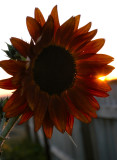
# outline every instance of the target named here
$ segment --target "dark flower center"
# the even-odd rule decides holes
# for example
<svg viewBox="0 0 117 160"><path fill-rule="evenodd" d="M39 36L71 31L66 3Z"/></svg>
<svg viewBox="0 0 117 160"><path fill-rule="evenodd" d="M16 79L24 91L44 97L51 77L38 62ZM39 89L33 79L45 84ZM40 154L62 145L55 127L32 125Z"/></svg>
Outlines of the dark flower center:
<svg viewBox="0 0 117 160"><path fill-rule="evenodd" d="M48 92L50 95L54 94L58 94L58 95L65 90L69 88L72 84L74 80L76 71L75 66L74 60L71 54L66 50L64 48L52 45L48 47L43 49L39 56L37 58L35 62L33 70L34 78L34 79L38 85L39 85L41 90Z"/></svg>

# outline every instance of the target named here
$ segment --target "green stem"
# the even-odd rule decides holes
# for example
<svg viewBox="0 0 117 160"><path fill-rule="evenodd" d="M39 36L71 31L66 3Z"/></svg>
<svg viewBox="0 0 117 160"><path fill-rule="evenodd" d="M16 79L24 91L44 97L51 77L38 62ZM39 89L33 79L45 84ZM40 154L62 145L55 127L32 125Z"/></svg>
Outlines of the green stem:
<svg viewBox="0 0 117 160"><path fill-rule="evenodd" d="M0 148L2 146L5 141L5 140L8 136L13 127L19 118L19 116L12 118L10 118L7 124L3 130L0 135Z"/></svg>

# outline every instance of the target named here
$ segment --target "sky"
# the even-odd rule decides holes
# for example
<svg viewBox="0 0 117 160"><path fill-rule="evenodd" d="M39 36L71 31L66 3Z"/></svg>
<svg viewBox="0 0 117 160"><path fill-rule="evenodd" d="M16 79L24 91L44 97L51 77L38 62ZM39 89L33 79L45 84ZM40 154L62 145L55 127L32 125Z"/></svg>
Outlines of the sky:
<svg viewBox="0 0 117 160"><path fill-rule="evenodd" d="M108 77L108 79L115 78L117 78L117 48L116 50L117 42L117 17L116 0L62 0L19 0L1 0L0 3L0 56L0 60L8 59L2 49L4 50L7 49L6 43L10 43L9 39L11 38L9 37L15 37L23 39L25 41L30 42L30 38L26 25L26 17L29 16L34 17L34 11L35 7L38 7L42 12L46 20L53 7L56 5L58 6L58 12L59 16L60 24L64 23L66 20L72 16L81 15L80 24L79 26L81 27L88 23L88 22L92 22L92 25L91 30L96 29L98 29L98 32L94 39L101 38L105 38L106 41L104 47L98 52L101 53L106 54L112 56L115 60L111 63L115 68L115 69ZM10 77L9 75L5 73L1 68L0 71L0 79L4 79ZM0 90L1 92L5 94L8 92L6 91Z"/></svg>

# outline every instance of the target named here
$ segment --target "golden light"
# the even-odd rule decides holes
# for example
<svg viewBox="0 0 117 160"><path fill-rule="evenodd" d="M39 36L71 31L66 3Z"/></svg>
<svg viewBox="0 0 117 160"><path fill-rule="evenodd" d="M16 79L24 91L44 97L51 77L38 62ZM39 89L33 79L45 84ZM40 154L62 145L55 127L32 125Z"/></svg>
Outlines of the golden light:
<svg viewBox="0 0 117 160"><path fill-rule="evenodd" d="M103 77L99 77L99 79L103 81L107 79L106 78L104 75Z"/></svg>

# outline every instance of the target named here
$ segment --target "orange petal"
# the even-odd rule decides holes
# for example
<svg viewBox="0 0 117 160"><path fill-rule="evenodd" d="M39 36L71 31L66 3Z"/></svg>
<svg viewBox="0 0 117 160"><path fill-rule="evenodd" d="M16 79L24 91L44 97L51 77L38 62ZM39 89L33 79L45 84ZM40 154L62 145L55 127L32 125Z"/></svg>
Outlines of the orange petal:
<svg viewBox="0 0 117 160"><path fill-rule="evenodd" d="M45 23L45 19L44 19L43 15L39 9L40 8L35 8L35 16L36 22L37 20L39 24L43 27Z"/></svg>
<svg viewBox="0 0 117 160"><path fill-rule="evenodd" d="M75 24L75 17L71 17L71 18L67 20L64 24L61 25L57 31L55 38L55 42L58 44L64 45L68 43L70 37L71 37L74 30Z"/></svg>
<svg viewBox="0 0 117 160"><path fill-rule="evenodd" d="M25 100L25 99L24 95L21 94L21 90L17 89L12 95L6 103L4 107L3 108L4 113L5 112L13 110L24 104Z"/></svg>
<svg viewBox="0 0 117 160"><path fill-rule="evenodd" d="M27 108L23 113L23 115L22 115L19 123L18 124L20 125L24 123L30 119L33 115L33 113L28 106Z"/></svg>
<svg viewBox="0 0 117 160"><path fill-rule="evenodd" d="M17 108L15 108L11 110L6 112L5 115L6 118L10 118L15 117L23 113L27 106L26 102L25 104L22 105Z"/></svg>
<svg viewBox="0 0 117 160"><path fill-rule="evenodd" d="M82 64L87 65L94 65L95 67L95 63L98 67L98 65L101 66L99 65L104 65L109 63L113 61L114 59L114 58L108 55L102 54L96 54L86 59L80 60L79 60L76 62L79 66L80 64L84 65Z"/></svg>
<svg viewBox="0 0 117 160"><path fill-rule="evenodd" d="M54 24L54 34L55 34L60 25L59 22L58 13L57 9L57 5L52 9L51 14L52 18L53 16Z"/></svg>
<svg viewBox="0 0 117 160"><path fill-rule="evenodd" d="M106 81L101 81L97 78L98 79L94 78L96 79L90 78L86 78L76 77L78 78L77 85L79 85L80 88L81 86L85 88L87 91L87 89L96 90L104 92L107 92L111 90L111 88Z"/></svg>
<svg viewBox="0 0 117 160"><path fill-rule="evenodd" d="M73 105L81 111L89 115L90 116L95 118L96 117L97 117L96 113L96 109L94 108L97 108L93 106L94 104L94 103L93 99L89 98L92 96L90 95L89 94L84 92L78 88L73 88L69 90L68 93L69 96L71 100Z"/></svg>
<svg viewBox="0 0 117 160"><path fill-rule="evenodd" d="M109 95L109 94L103 91L98 90L94 90L88 89L88 92L97 97L108 97Z"/></svg>
<svg viewBox="0 0 117 160"><path fill-rule="evenodd" d="M55 96L53 95L50 100L49 107L48 106L49 110L49 114L53 122L53 123L60 132L64 132L66 127L67 120L67 116L66 107L63 101L56 95Z"/></svg>
<svg viewBox="0 0 117 160"><path fill-rule="evenodd" d="M105 93L111 90L110 86L109 86L106 82L101 84L101 83L96 82L99 81L101 82L98 78L97 81L95 80L96 78L95 79L86 77L84 78L76 77L78 78L77 83L76 81L74 87L79 89L83 91L84 92L86 92L94 96L101 97L107 97L108 95L108 93ZM94 98L89 97L92 99ZM95 107L97 108L100 106Z"/></svg>
<svg viewBox="0 0 117 160"><path fill-rule="evenodd" d="M69 135L72 135L72 131L74 122L74 117L72 115L68 114L67 118L66 131Z"/></svg>
<svg viewBox="0 0 117 160"><path fill-rule="evenodd" d="M91 41L85 46L84 47L83 49L82 47L83 53L84 54L88 54L86 53L90 54L91 53L95 53L99 51L103 46L105 42L105 40L103 39L98 39Z"/></svg>
<svg viewBox="0 0 117 160"><path fill-rule="evenodd" d="M36 20L31 17L27 17L26 20L28 30L32 38L36 43L37 41L40 36L42 31L42 27L41 26Z"/></svg>
<svg viewBox="0 0 117 160"><path fill-rule="evenodd" d="M20 39L14 37L13 36L10 40L15 49L23 56L26 57L28 56L29 44L26 42Z"/></svg>
<svg viewBox="0 0 117 160"><path fill-rule="evenodd" d="M81 111L74 105L73 104L71 100L68 95L67 93L65 96L64 94L64 99L66 103L70 114L71 114L78 119L83 122L86 123L90 122L91 121L91 118L90 121L89 120L84 114L82 111Z"/></svg>
<svg viewBox="0 0 117 160"><path fill-rule="evenodd" d="M89 76L89 78L93 77L92 78L101 76L105 76L112 72L112 70L115 68L113 66L107 65L102 65L99 63L97 63L93 65L89 64L83 64L77 65L77 75L80 76L85 76L86 77L87 75L87 79Z"/></svg>
<svg viewBox="0 0 117 160"><path fill-rule="evenodd" d="M14 78L7 78L9 79L0 80L0 88L5 89L7 89L12 90L17 88L17 86L13 85L12 80Z"/></svg>
<svg viewBox="0 0 117 160"><path fill-rule="evenodd" d="M75 32L78 28L80 20L80 15L76 15L78 16L75 16L75 25L74 30Z"/></svg>
<svg viewBox="0 0 117 160"><path fill-rule="evenodd" d="M28 84L30 85L30 88L27 88L26 92L27 96L27 100L30 108L33 110L36 108L34 107L37 107L38 100L40 95L39 96L40 92L37 86L32 84ZM28 87L28 86L27 85L27 87ZM33 94L32 95L32 93L33 93Z"/></svg>
<svg viewBox="0 0 117 160"><path fill-rule="evenodd" d="M47 138L51 138L53 131L53 124L49 116L49 114L47 111L43 122L43 129L45 134Z"/></svg>
<svg viewBox="0 0 117 160"><path fill-rule="evenodd" d="M41 36L40 41L38 41L35 47L35 53L39 52L40 48L43 49L41 48L45 47L50 43L51 43L54 33L54 21L52 16L49 16L47 21L43 27L42 34L42 38Z"/></svg>
<svg viewBox="0 0 117 160"><path fill-rule="evenodd" d="M26 62L22 61L10 60L2 60L4 61L0 61L0 67L2 67L8 74L13 75L14 75L19 72L25 71L25 66Z"/></svg>
<svg viewBox="0 0 117 160"><path fill-rule="evenodd" d="M93 31L83 34L77 36L70 42L69 46L69 50L71 50L71 51L76 53L83 47L96 35L97 31L98 30L93 30Z"/></svg>
<svg viewBox="0 0 117 160"><path fill-rule="evenodd" d="M38 103L34 111L34 119L35 131L38 131L40 128L42 124L47 111L47 108L49 99L47 94L45 93L41 93L39 99L38 98Z"/></svg>
<svg viewBox="0 0 117 160"><path fill-rule="evenodd" d="M91 22L89 22L89 23L82 27L78 29L77 34L77 36L83 34L87 33L90 29L91 27Z"/></svg>

